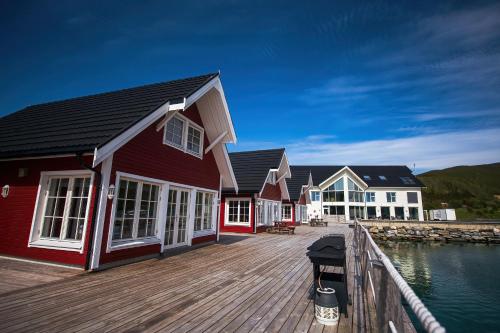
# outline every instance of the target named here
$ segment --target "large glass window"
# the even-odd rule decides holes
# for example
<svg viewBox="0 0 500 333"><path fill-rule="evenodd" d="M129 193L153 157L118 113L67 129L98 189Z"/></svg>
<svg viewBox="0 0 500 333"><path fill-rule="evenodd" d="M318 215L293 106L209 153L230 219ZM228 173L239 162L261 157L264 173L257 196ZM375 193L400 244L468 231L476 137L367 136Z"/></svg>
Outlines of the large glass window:
<svg viewBox="0 0 500 333"><path fill-rule="evenodd" d="M282 219L285 220L292 220L292 206L290 205L282 205Z"/></svg>
<svg viewBox="0 0 500 333"><path fill-rule="evenodd" d="M213 230L212 216L213 208L213 202L214 194L209 192L204 192L198 191L196 194L195 210L194 227L195 231L209 230Z"/></svg>
<svg viewBox="0 0 500 333"><path fill-rule="evenodd" d="M344 183L343 178L342 178L338 180L332 185L325 190L323 192L323 202L344 202Z"/></svg>
<svg viewBox="0 0 500 333"><path fill-rule="evenodd" d="M345 215L345 206L341 205L343 206L325 206L325 214L328 215Z"/></svg>
<svg viewBox="0 0 500 333"><path fill-rule="evenodd" d="M320 192L318 191L312 191L310 192L311 200L312 201L320 201Z"/></svg>
<svg viewBox="0 0 500 333"><path fill-rule="evenodd" d="M86 177L50 177L48 181L45 204L40 235L41 238L64 240L81 240L84 232L84 227L87 217L87 213L90 188L90 176Z"/></svg>
<svg viewBox="0 0 500 333"><path fill-rule="evenodd" d="M393 208L395 209L395 219L398 220L404 220L404 207L397 207Z"/></svg>
<svg viewBox="0 0 500 333"><path fill-rule="evenodd" d="M416 207L409 207L409 219L412 220L418 220L419 218L419 209Z"/></svg>
<svg viewBox="0 0 500 333"><path fill-rule="evenodd" d="M368 206L367 209L367 218L370 219L375 219L377 218L376 213L376 207L370 206Z"/></svg>
<svg viewBox="0 0 500 333"><path fill-rule="evenodd" d="M113 240L125 240L149 237L156 236L156 231L160 186L153 184L135 180L122 178L119 182L118 189L118 194L116 200L116 207L113 226L113 232L112 236Z"/></svg>
<svg viewBox="0 0 500 333"><path fill-rule="evenodd" d="M349 203L350 202L363 202L363 190L350 179L348 179Z"/></svg>
<svg viewBox="0 0 500 333"><path fill-rule="evenodd" d="M381 207L381 217L382 219L386 219L386 220L390 219L390 207Z"/></svg>
<svg viewBox="0 0 500 333"><path fill-rule="evenodd" d="M390 203L396 202L396 193L394 192L386 192L386 194L387 202Z"/></svg>
<svg viewBox="0 0 500 333"><path fill-rule="evenodd" d="M239 224L250 225L250 200L245 200L231 199L227 201L228 211L227 218L228 216L227 223L232 224Z"/></svg>
<svg viewBox="0 0 500 333"><path fill-rule="evenodd" d="M349 211L350 219L353 220L354 218L363 219L364 219L364 207L360 206L349 206Z"/></svg>

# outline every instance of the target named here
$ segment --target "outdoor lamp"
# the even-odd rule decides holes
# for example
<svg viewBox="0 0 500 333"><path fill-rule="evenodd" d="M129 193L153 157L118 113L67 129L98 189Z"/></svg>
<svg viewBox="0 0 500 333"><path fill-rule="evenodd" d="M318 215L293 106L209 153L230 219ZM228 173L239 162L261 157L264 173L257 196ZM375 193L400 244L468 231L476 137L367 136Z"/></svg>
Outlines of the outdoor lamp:
<svg viewBox="0 0 500 333"><path fill-rule="evenodd" d="M10 189L9 185L4 185L2 188L2 192L1 194L3 198L7 198L7 197L9 193L9 189Z"/></svg>
<svg viewBox="0 0 500 333"><path fill-rule="evenodd" d="M316 289L315 302L315 315L316 319L320 324L327 325L337 325L339 318L339 310L338 301L335 293L335 289L331 288L322 288L321 286Z"/></svg>
<svg viewBox="0 0 500 333"><path fill-rule="evenodd" d="M114 198L115 192L115 185L113 184L108 187L108 193L107 195L110 200Z"/></svg>

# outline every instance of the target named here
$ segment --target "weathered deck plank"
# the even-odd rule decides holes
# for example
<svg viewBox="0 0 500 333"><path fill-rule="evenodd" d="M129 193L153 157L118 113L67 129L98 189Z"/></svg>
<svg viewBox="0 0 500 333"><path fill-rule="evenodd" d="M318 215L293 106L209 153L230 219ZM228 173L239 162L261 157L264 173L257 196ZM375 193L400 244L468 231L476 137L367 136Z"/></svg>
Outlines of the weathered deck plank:
<svg viewBox="0 0 500 333"><path fill-rule="evenodd" d="M19 270L18 274L44 281L52 281L47 284L35 285L25 289L21 278L12 284L13 288L22 288L14 291L6 284L0 291L0 332L25 332L29 331L46 332L107 332L281 332L360 332L366 329L365 298L361 292L358 268L352 245L353 231L345 225L332 225L328 227L301 226L296 229L296 235L269 235L243 236L227 235L222 243L199 248L170 257L150 260L95 273L63 276L35 276L27 270ZM314 320L314 303L309 297L312 280L312 267L305 255L307 247L322 235L330 233L345 233L348 246L348 286L353 304L348 306L349 318L342 317L337 327L325 327ZM16 271L4 269L0 260L0 278L16 279ZM1 290L10 290L2 294Z"/></svg>

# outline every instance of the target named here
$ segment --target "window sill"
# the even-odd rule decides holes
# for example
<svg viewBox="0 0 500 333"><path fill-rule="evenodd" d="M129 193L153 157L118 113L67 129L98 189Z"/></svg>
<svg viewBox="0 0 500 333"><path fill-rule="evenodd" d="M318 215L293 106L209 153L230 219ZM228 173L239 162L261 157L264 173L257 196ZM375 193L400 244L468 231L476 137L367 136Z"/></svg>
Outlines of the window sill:
<svg viewBox="0 0 500 333"><path fill-rule="evenodd" d="M224 225L227 226L235 226L250 227L250 223L245 223L225 222Z"/></svg>
<svg viewBox="0 0 500 333"><path fill-rule="evenodd" d="M194 231L193 236L193 238L201 237L210 235L214 235L215 233L215 231L211 229L207 230L204 230Z"/></svg>
<svg viewBox="0 0 500 333"><path fill-rule="evenodd" d="M41 239L29 243L27 247L33 247L58 250L66 251L83 252L82 241L65 241L55 240Z"/></svg>
<svg viewBox="0 0 500 333"><path fill-rule="evenodd" d="M150 245L161 244L161 240L159 238L155 237L150 237L152 238L147 238L134 240L118 241L112 242L108 252L131 248L146 246Z"/></svg>

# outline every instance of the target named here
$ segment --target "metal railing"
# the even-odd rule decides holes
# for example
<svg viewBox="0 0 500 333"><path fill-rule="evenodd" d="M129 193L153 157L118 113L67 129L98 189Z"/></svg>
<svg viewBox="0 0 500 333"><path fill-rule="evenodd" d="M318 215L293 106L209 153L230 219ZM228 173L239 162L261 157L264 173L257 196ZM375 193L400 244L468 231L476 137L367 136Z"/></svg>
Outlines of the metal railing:
<svg viewBox="0 0 500 333"><path fill-rule="evenodd" d="M360 271L362 278L362 288L369 302L372 302L371 307L375 309L375 315L373 319L379 332L415 332L415 329L410 320L402 304L401 294L402 295L426 331L430 333L443 333L447 331L439 323L418 297L392 264L388 257L384 254L373 240L367 229L355 219L354 238L354 248L359 259Z"/></svg>

